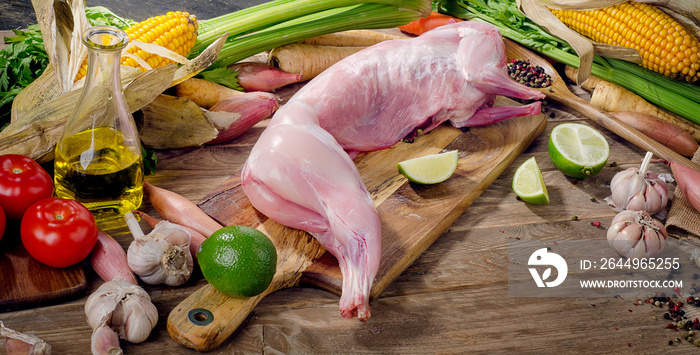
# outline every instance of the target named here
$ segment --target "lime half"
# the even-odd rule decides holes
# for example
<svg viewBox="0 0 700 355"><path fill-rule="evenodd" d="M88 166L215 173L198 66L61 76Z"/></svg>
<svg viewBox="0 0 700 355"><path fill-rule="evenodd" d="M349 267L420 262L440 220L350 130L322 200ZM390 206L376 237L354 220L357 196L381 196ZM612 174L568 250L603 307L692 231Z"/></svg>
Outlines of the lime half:
<svg viewBox="0 0 700 355"><path fill-rule="evenodd" d="M540 170L534 157L531 157L519 166L514 175L512 184L513 192L524 201L533 204L546 204L550 202L547 190Z"/></svg>
<svg viewBox="0 0 700 355"><path fill-rule="evenodd" d="M558 125L552 130L549 141L549 154L554 165L566 175L570 177L581 179L587 178L592 176L599 172L605 165L609 156L609 145L606 139L600 132L589 126L583 124L573 123L564 123Z"/></svg>
<svg viewBox="0 0 700 355"><path fill-rule="evenodd" d="M404 161L397 164L399 172L412 182L422 184L434 184L444 181L452 175L456 169L458 162L458 151L454 150L447 152L425 156Z"/></svg>

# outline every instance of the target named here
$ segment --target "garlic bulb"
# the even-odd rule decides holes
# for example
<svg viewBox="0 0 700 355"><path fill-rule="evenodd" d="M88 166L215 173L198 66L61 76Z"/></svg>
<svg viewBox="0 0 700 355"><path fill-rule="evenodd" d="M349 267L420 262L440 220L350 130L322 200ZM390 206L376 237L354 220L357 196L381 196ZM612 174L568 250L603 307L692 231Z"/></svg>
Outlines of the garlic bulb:
<svg viewBox="0 0 700 355"><path fill-rule="evenodd" d="M95 292L88 297L85 306L85 311L89 325L93 330L93 342L100 337L97 333L100 327L107 325L121 338L133 343L138 343L146 340L150 333L157 323L158 319L158 313L147 292L141 287L119 279L115 279L101 285ZM93 343L93 348L97 345Z"/></svg>
<svg viewBox="0 0 700 355"><path fill-rule="evenodd" d="M630 168L616 174L611 181L610 185L612 202L617 208L625 210L642 210L653 214L659 211L667 205L668 201L668 189L666 183L656 175L646 171L652 154L648 151L640 168Z"/></svg>
<svg viewBox="0 0 700 355"><path fill-rule="evenodd" d="M130 269L144 282L151 285L164 284L171 286L178 286L188 281L193 271L194 263L193 258L189 248L191 240L189 232L181 226L165 221L159 222L148 235L144 235L132 213L126 215L128 225L135 239L130 245L127 251L127 258Z"/></svg>
<svg viewBox="0 0 700 355"><path fill-rule="evenodd" d="M664 250L668 236L664 225L651 217L649 213L645 211L638 211L624 210L617 214L612 221L611 225L607 231L607 239L610 245L621 255L630 258L645 258L654 257Z"/></svg>
<svg viewBox="0 0 700 355"><path fill-rule="evenodd" d="M0 335L5 336L5 348L8 355L51 355L51 346L41 339L34 335L19 332L5 327L2 321L0 321Z"/></svg>

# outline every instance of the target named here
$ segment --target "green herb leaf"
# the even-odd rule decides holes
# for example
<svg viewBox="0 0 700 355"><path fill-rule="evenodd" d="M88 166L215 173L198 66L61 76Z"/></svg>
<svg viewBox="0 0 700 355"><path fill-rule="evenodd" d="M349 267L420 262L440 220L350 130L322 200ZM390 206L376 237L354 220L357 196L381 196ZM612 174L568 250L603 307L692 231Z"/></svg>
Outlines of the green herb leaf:
<svg viewBox="0 0 700 355"><path fill-rule="evenodd" d="M239 71L233 71L226 68L214 68L216 69L207 70L203 71L196 75L196 77L210 81L230 88L235 90L244 91L244 89L238 84L239 80L237 77Z"/></svg>
<svg viewBox="0 0 700 355"><path fill-rule="evenodd" d="M155 173L157 164L158 163L158 159L154 150L141 146L144 168L144 175L151 175Z"/></svg>

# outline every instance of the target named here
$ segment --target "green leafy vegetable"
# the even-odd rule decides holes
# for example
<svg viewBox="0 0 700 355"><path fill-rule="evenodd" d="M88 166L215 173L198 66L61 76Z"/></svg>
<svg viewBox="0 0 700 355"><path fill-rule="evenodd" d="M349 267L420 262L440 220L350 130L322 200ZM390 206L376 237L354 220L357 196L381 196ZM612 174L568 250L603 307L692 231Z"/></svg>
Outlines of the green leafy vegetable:
<svg viewBox="0 0 700 355"><path fill-rule="evenodd" d="M211 70L207 70L199 73L196 77L200 78L216 83L220 84L235 90L244 91L244 90L238 83L239 81L237 76L238 72L230 70L227 68L216 68Z"/></svg>
<svg viewBox="0 0 700 355"><path fill-rule="evenodd" d="M30 25L25 31L13 29L15 36L5 37L5 43L8 45L0 51L0 130L10 123L10 114L12 101L21 90L41 75L49 63L49 60L44 48L40 30L38 25Z"/></svg>

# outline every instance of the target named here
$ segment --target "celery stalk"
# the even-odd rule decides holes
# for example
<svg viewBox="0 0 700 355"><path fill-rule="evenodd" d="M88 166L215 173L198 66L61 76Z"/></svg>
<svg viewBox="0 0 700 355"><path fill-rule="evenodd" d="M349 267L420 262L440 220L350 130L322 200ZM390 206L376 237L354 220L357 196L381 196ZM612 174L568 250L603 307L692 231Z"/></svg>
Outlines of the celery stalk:
<svg viewBox="0 0 700 355"><path fill-rule="evenodd" d="M200 21L198 38L189 56L193 57L225 33L229 33L229 43L246 37L250 47L235 45L231 48L240 48L248 53L258 51L253 54L285 44L290 43L286 38L293 37L297 40L304 39L319 34L325 34L347 29L378 28L372 24L374 18L384 19L382 23L388 27L398 26L428 15L431 8L431 0L275 0L210 19ZM342 12L353 6L361 7L361 11L352 13L356 22L361 20L364 22L351 26L337 14L329 14L323 28L312 28L318 24L288 23L294 20L310 16L309 20L316 21L315 17L320 13L330 10L343 8ZM386 21L387 10L395 15L396 21ZM232 50L219 55L220 60L227 56L237 54ZM276 26L285 23L291 26Z"/></svg>
<svg viewBox="0 0 700 355"><path fill-rule="evenodd" d="M309 38L315 36L333 32L362 28L391 28L417 19L416 13L399 9L395 7L379 4L360 4L327 10L298 18L246 35L228 41L223 47L217 60L211 67L225 67L250 56L275 47Z"/></svg>

